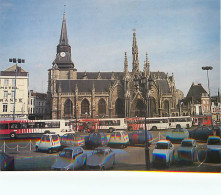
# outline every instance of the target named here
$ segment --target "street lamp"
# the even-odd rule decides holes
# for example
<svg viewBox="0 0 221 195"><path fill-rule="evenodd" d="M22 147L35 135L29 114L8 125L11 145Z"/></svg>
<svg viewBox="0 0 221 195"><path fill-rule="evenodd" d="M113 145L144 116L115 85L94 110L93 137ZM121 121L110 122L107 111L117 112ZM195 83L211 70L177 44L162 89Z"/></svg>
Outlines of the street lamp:
<svg viewBox="0 0 221 195"><path fill-rule="evenodd" d="M14 90L14 98L13 113L13 120L15 120L15 103L16 97L15 99L16 95L16 84L17 70L17 63L25 63L25 60L23 59L17 58L19 59L14 58L10 58L9 61L9 62L16 63L15 76L15 81L14 85L15 83Z"/></svg>
<svg viewBox="0 0 221 195"><path fill-rule="evenodd" d="M208 70L212 70L214 68L211 66L206 66L202 67L202 70L206 70L207 72L208 86L209 93L210 107L210 114L211 112L211 99L210 92L209 79L209 75Z"/></svg>
<svg viewBox="0 0 221 195"><path fill-rule="evenodd" d="M142 87L142 91L144 96L146 106L145 113L145 155L146 169L148 170L150 169L150 165L149 148L149 140L147 138L147 129L146 124L147 124L146 120L147 116L147 113L149 113L148 104L149 95L149 91L152 85L153 85L153 81L150 76L147 83L147 77L143 73L141 79L139 79L136 75L134 81L134 85L137 87L141 86Z"/></svg>

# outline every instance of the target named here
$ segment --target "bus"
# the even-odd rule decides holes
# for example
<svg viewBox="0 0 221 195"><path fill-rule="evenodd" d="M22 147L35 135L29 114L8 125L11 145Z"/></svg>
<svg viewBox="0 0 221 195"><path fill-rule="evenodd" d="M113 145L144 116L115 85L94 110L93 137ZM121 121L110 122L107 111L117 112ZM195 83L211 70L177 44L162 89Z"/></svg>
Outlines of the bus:
<svg viewBox="0 0 221 195"><path fill-rule="evenodd" d="M193 117L192 124L195 126L211 126L212 124L212 115L200 115L198 116L193 116L192 119Z"/></svg>
<svg viewBox="0 0 221 195"><path fill-rule="evenodd" d="M70 124L69 121L63 120L17 120L11 121L0 121L0 136L4 135L5 136L9 136L10 138L14 138L18 135L22 135L27 136L31 134L35 134L54 133L58 134L62 132L62 131L70 128Z"/></svg>
<svg viewBox="0 0 221 195"><path fill-rule="evenodd" d="M178 117L160 117L150 118L146 118L146 124L147 130L162 130L172 128L188 128L192 127L192 118L189 116L182 116ZM144 117L142 118L130 118L126 119L127 124L129 132L130 131L144 129L145 129L145 119Z"/></svg>
<svg viewBox="0 0 221 195"><path fill-rule="evenodd" d="M111 132L114 130L125 130L127 129L127 125L124 118L103 118L101 119L79 119L77 122L78 123L77 125L78 131L92 132L96 131L101 132ZM76 121L71 121L71 124L74 123L73 126L77 126L76 125Z"/></svg>
<svg viewBox="0 0 221 195"><path fill-rule="evenodd" d="M146 118L146 124L147 130L159 130L168 129L169 127L169 121L167 117L161 117L159 118ZM145 129L145 118L143 117L141 118L127 118L126 120L128 128L128 131L139 130Z"/></svg>
<svg viewBox="0 0 221 195"><path fill-rule="evenodd" d="M188 116L181 116L177 117L168 117L169 121L170 128L191 128L192 126L192 117Z"/></svg>

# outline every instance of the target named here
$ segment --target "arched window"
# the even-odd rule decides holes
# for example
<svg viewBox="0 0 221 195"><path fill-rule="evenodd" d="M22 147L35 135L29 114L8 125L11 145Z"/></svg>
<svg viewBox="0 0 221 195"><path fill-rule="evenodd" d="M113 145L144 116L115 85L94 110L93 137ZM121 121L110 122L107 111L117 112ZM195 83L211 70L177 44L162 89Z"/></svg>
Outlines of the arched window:
<svg viewBox="0 0 221 195"><path fill-rule="evenodd" d="M72 117L73 113L73 104L71 100L69 99L67 99L64 104L64 112L65 118L68 117Z"/></svg>
<svg viewBox="0 0 221 195"><path fill-rule="evenodd" d="M168 115L169 117L169 102L170 101L166 100L164 102L164 110L167 116Z"/></svg>
<svg viewBox="0 0 221 195"><path fill-rule="evenodd" d="M87 114L88 116L89 112L89 103L87 99L84 99L81 103L81 114Z"/></svg>
<svg viewBox="0 0 221 195"><path fill-rule="evenodd" d="M116 117L124 117L124 104L122 99L118 98L115 103L115 111Z"/></svg>
<svg viewBox="0 0 221 195"><path fill-rule="evenodd" d="M142 116L143 118L145 115L146 104L144 104L144 102L140 99L139 98L136 104L135 112L135 116L140 117Z"/></svg>
<svg viewBox="0 0 221 195"><path fill-rule="evenodd" d="M103 98L99 100L98 105L98 115L104 115L102 116L106 115L106 103L104 99Z"/></svg>

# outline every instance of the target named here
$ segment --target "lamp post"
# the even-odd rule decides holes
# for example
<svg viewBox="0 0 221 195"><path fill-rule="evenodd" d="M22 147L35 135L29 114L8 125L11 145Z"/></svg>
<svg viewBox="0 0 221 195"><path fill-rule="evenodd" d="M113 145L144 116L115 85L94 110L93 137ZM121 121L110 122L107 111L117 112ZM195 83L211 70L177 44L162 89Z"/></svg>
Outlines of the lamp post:
<svg viewBox="0 0 221 195"><path fill-rule="evenodd" d="M25 63L25 60L23 59L17 58L19 59L14 58L11 58L10 57L9 62L16 63L15 75L14 90L14 98L13 113L13 120L15 120L15 107L16 93L16 84L17 70L17 63Z"/></svg>
<svg viewBox="0 0 221 195"><path fill-rule="evenodd" d="M213 67L211 66L206 66L202 67L202 70L206 70L207 72L208 88L209 92L210 108L210 114L211 112L211 99L210 92L209 79L209 75L208 71L213 69Z"/></svg>
<svg viewBox="0 0 221 195"><path fill-rule="evenodd" d="M149 113L149 106L148 102L149 98L149 90L153 84L153 81L150 76L148 80L148 82L146 77L143 73L142 75L142 78L140 79L136 76L134 80L134 84L136 87L141 86L145 101L146 106L145 111L145 129L145 155L146 169L148 170L150 169L150 165L149 148L149 140L147 138L147 129L146 125L147 123L146 119L147 117L147 113Z"/></svg>

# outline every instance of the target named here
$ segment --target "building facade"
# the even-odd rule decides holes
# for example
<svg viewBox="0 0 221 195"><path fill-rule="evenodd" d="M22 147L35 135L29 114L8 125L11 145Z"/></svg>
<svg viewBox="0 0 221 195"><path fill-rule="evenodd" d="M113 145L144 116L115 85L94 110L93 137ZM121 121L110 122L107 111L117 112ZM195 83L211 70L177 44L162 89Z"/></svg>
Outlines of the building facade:
<svg viewBox="0 0 221 195"><path fill-rule="evenodd" d="M163 116L179 116L179 109L177 106L178 98L174 75L158 71L154 72L150 71L150 63L146 52L146 58L142 70L140 70L138 51L138 46L135 32L133 33L132 54L132 71L129 70L128 66L127 53L125 53L124 60L124 64L121 72L78 72L71 57L71 47L68 42L65 13L64 13L60 38L59 43L57 46L57 53L52 68L48 70L48 101L50 105L52 119L85 118L116 117L136 117L144 116L145 109L148 109L148 117ZM149 90L144 92L140 86L135 86L134 82L135 78L142 79L140 78L153 79L153 84ZM146 102L146 96L148 101Z"/></svg>
<svg viewBox="0 0 221 195"><path fill-rule="evenodd" d="M22 119L27 119L28 117L28 97L29 77L29 73L24 70L21 67L17 66L17 75L16 72L16 65L13 66L3 71L1 71L0 76L0 120L12 120L13 118L13 111L15 108L15 120Z"/></svg>
<svg viewBox="0 0 221 195"><path fill-rule="evenodd" d="M32 119L47 119L48 117L47 112L48 114L47 103L47 94L45 93L33 92L35 91L31 90L29 92L28 104L28 108L29 118Z"/></svg>

